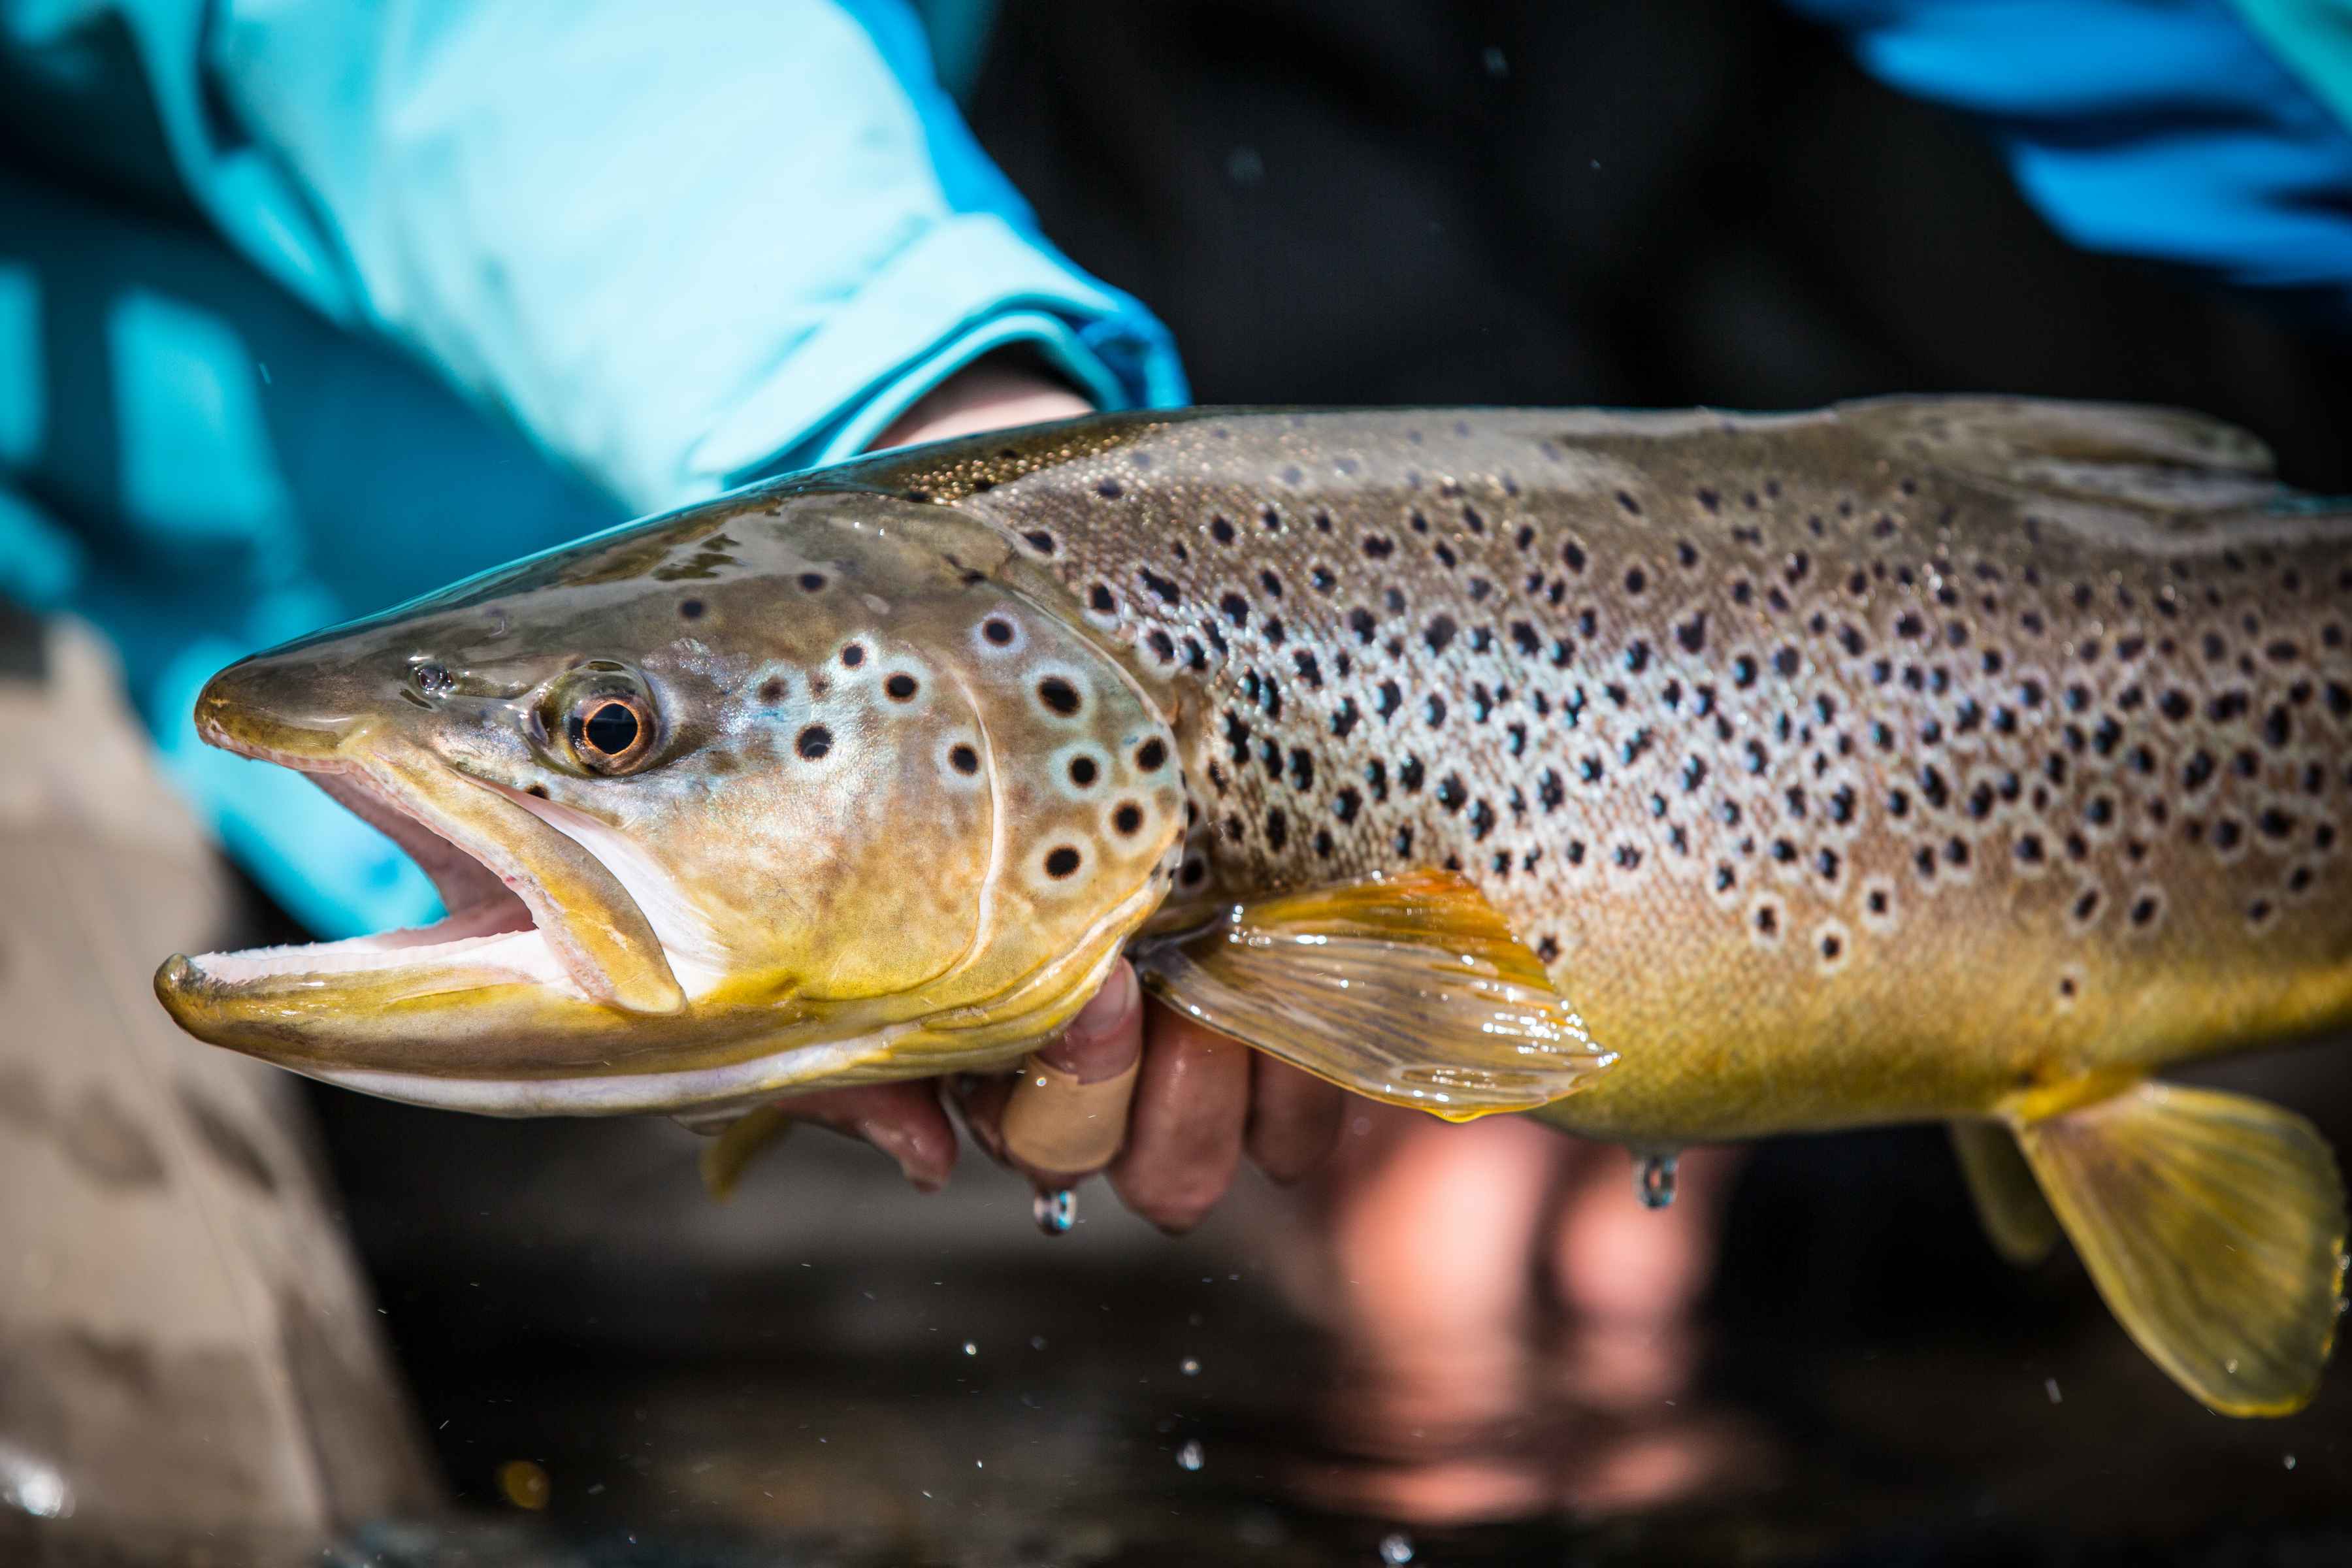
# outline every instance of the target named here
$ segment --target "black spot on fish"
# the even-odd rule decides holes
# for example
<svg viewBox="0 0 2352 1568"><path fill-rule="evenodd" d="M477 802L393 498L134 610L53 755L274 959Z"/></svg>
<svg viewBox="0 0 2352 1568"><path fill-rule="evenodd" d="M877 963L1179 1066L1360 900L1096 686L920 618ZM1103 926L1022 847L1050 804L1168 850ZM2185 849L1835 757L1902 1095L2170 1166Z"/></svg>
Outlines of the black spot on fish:
<svg viewBox="0 0 2352 1568"><path fill-rule="evenodd" d="M1066 879L1077 871L1081 863L1081 854L1076 848L1067 846L1061 846L1049 850L1043 862L1045 870L1049 876L1057 879Z"/></svg>
<svg viewBox="0 0 2352 1568"><path fill-rule="evenodd" d="M814 724L803 729L796 740L795 748L799 755L804 759L813 761L820 759L828 753L833 744L832 731L825 725Z"/></svg>
<svg viewBox="0 0 2352 1568"><path fill-rule="evenodd" d="M1049 676L1038 683L1037 691L1041 702L1052 711L1066 718L1077 713L1081 705L1080 694L1067 679L1058 676Z"/></svg>
<svg viewBox="0 0 2352 1568"><path fill-rule="evenodd" d="M969 744L960 743L950 748L950 758L951 766L958 772L969 775L978 772L981 761L978 752Z"/></svg>
<svg viewBox="0 0 2352 1568"><path fill-rule="evenodd" d="M1143 821L1143 814L1139 806L1130 801L1120 805L1113 813L1113 825L1116 831L1122 835L1131 835L1139 830Z"/></svg>
<svg viewBox="0 0 2352 1568"><path fill-rule="evenodd" d="M911 700L918 694L919 683L914 676L902 672L897 672L887 678L884 686L885 692L893 700L903 702Z"/></svg>
<svg viewBox="0 0 2352 1568"><path fill-rule="evenodd" d="M815 572L806 572L800 574L797 579L798 585L804 591L814 593L822 591L826 585L827 579L823 574Z"/></svg>
<svg viewBox="0 0 2352 1568"><path fill-rule="evenodd" d="M857 643L850 643L843 648L840 655L841 661L845 666L855 668L863 664L866 656L866 650L862 645Z"/></svg>
<svg viewBox="0 0 2352 1568"><path fill-rule="evenodd" d="M680 602L678 608L681 616L688 620L698 619L705 614L707 606L703 601L698 598L689 598Z"/></svg>

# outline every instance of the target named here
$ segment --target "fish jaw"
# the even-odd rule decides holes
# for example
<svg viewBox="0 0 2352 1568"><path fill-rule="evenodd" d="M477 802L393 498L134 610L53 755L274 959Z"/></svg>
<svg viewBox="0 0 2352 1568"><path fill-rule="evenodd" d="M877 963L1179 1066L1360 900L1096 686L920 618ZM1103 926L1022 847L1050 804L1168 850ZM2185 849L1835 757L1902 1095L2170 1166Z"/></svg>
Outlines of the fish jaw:
<svg viewBox="0 0 2352 1568"><path fill-rule="evenodd" d="M424 751L383 746L363 720L286 718L249 698L241 665L217 678L198 701L200 735L225 750L299 771L408 852L436 884L450 914L430 926L331 942L170 958L156 974L157 995L176 1021L197 1037L302 1069L330 1062L348 1066L391 1050L413 1060L394 1040L370 1041L366 1021L391 1007L441 1016L498 998L470 1036L494 1015L509 1028L537 1016L582 1010L658 1017L678 1014L688 1005L655 928L621 882L590 850L484 782L473 779Z"/></svg>

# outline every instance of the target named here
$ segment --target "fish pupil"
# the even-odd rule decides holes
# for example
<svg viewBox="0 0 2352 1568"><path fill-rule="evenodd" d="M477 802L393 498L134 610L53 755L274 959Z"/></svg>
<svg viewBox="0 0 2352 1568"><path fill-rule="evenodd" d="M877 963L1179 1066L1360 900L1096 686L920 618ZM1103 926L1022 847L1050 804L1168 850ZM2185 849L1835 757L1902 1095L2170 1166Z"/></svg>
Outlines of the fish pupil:
<svg viewBox="0 0 2352 1568"><path fill-rule="evenodd" d="M589 747L607 757L621 755L636 743L641 727L635 714L625 705L616 701L606 701L588 716L583 727L583 736Z"/></svg>

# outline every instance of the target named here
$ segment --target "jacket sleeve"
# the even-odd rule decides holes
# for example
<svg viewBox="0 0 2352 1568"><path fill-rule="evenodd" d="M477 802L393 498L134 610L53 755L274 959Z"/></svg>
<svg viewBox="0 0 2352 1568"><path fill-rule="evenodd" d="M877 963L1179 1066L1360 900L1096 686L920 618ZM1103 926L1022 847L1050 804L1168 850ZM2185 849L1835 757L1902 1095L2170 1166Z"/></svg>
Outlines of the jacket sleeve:
<svg viewBox="0 0 2352 1568"><path fill-rule="evenodd" d="M2064 237L2082 247L2168 264L2254 293L2312 321L2352 331L2352 5L2344 0L1790 0L1793 8L1843 33L1863 66L1897 90L1962 111L1994 137L2023 193Z"/></svg>
<svg viewBox="0 0 2352 1568"><path fill-rule="evenodd" d="M639 510L683 503L753 475L847 456L949 373L991 349L1026 342L1107 407L1181 401L1184 384L1165 331L1131 299L1083 275L1041 237L1024 204L980 151L931 73L922 30L903 0L720 0L674 7L622 0L91 0L19 10L16 18L108 11L130 30L180 177L206 216L250 258L331 319L393 338Z"/></svg>

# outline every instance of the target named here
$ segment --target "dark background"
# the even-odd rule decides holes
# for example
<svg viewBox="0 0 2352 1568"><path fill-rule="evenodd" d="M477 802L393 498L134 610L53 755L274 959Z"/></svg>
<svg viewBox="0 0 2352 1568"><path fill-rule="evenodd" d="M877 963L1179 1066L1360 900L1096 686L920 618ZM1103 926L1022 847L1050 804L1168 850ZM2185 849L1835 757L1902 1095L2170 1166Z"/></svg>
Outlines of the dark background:
<svg viewBox="0 0 2352 1568"><path fill-rule="evenodd" d="M1086 5L1016 0L1007 5L969 111L981 141L1036 208L1047 234L1082 265L1145 300L1173 329L1202 402L1689 405L1781 409L1889 392L1980 391L2155 401L2199 408L2248 426L2274 445L2289 475L2312 489L2352 489L2352 355L2247 305L2148 267L2072 250L2021 200L1993 151L1957 120L1877 86L1830 37L1761 0L1624 0L1612 4L1409 4L1315 0Z"/></svg>
<svg viewBox="0 0 2352 1568"><path fill-rule="evenodd" d="M1668 0L1593 5L1016 1L1007 6L970 107L974 129L1070 256L1163 315L1204 402L1692 405L1772 409L1898 391L1993 391L2170 402L2227 416L2265 437L2303 486L2352 491L2352 353L2256 308L2141 265L2072 251L2019 199L1992 152L1960 123L1876 87L1827 38L1764 3ZM1314 1364L1267 1289L1253 1232L1226 1215L1182 1244L1121 1228L1098 1188L1078 1237L1051 1245L1027 1234L1013 1183L969 1161L953 1191L923 1207L871 1155L800 1134L725 1212L696 1194L690 1141L660 1125L482 1122L320 1092L331 1152L435 1443L467 1496L492 1504L494 1466L519 1453L545 1462L573 1526L845 1531L886 1518L931 1542L922 1561L1291 1562L1320 1542L1348 1562L1371 1562L1372 1524L1263 1521L1278 1469L1248 1456L1281 1440L1329 1443L1303 1415ZM1710 1310L1709 1395L1770 1428L1780 1479L1658 1523L1423 1549L1422 1558L1895 1563L2340 1562L2352 1451L2343 1367L2313 1413L2284 1426L2221 1421L2179 1396L2122 1341L2070 1258L2027 1275L2004 1268L1977 1235L1939 1129L1901 1129L1766 1145L1742 1182ZM2231 1067L2229 1081L2286 1100L2352 1135L2337 1053ZM953 1485L963 1525L892 1511ZM1194 1482L1171 1461L1185 1436L1206 1435L1212 1463ZM1578 1463L1574 1423L1526 1435ZM1208 1363L1203 1381L1170 1373L1180 1353Z"/></svg>

